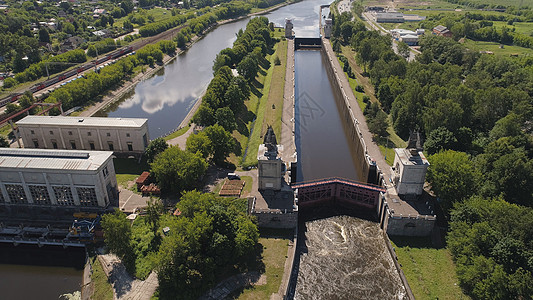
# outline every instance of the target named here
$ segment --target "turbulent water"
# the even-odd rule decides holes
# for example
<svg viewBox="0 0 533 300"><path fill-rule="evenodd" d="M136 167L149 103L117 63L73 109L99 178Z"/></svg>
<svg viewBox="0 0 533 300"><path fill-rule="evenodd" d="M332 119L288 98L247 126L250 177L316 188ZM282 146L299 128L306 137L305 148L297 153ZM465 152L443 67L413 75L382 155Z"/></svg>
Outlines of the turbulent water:
<svg viewBox="0 0 533 300"><path fill-rule="evenodd" d="M299 270L294 299L351 299L406 299L405 291L391 257L387 251L382 234L378 224L352 217L344 216L339 216L307 222L305 232L300 236L298 252L300 256Z"/></svg>

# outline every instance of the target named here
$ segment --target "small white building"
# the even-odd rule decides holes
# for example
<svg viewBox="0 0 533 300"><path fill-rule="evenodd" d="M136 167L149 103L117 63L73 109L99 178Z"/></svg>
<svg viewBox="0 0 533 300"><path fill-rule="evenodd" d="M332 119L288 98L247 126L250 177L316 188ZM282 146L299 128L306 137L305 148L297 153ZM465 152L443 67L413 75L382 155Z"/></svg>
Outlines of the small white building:
<svg viewBox="0 0 533 300"><path fill-rule="evenodd" d="M142 155L149 142L149 137L147 119L135 118L109 118L85 117L42 116L27 116L16 123L25 148L87 150L112 151L119 153L135 155Z"/></svg>
<svg viewBox="0 0 533 300"><path fill-rule="evenodd" d="M395 157L393 165L393 181L398 195L413 196L422 195L425 177L429 163L421 150L419 134L411 134L411 136L406 149L400 148L395 148Z"/></svg>
<svg viewBox="0 0 533 300"><path fill-rule="evenodd" d="M31 207L92 208L100 209L118 205L118 189L112 157L113 152L103 151L47 150L38 149L0 149L0 206L33 208Z"/></svg>
<svg viewBox="0 0 533 300"><path fill-rule="evenodd" d="M407 45L412 46L417 45L419 37L416 35L412 35L411 34L407 35L401 36L399 40L406 43Z"/></svg>

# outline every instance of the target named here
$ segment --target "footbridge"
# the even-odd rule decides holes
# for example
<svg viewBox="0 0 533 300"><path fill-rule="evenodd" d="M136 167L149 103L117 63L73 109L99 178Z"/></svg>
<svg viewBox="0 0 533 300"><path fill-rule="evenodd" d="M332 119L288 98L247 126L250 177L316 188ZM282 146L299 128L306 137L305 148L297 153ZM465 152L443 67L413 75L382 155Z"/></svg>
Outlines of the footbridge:
<svg viewBox="0 0 533 300"><path fill-rule="evenodd" d="M297 183L290 186L295 190L298 206L302 208L308 208L327 205L338 205L352 209L356 209L360 208L367 209L376 209L379 202L380 193L385 193L386 189L379 186L355 181L348 179L336 177L328 178Z"/></svg>

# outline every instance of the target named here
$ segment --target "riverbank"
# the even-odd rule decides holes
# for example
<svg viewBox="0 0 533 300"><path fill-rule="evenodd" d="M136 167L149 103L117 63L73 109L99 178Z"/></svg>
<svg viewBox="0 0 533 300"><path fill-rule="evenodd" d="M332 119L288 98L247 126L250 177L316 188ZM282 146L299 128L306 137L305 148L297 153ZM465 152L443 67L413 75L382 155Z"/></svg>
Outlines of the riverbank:
<svg viewBox="0 0 533 300"><path fill-rule="evenodd" d="M119 88L109 92L97 103L84 109L84 110L75 115L87 117L92 116L98 112L107 108L121 99L124 95L132 90L140 82L150 77L170 63L177 57L190 49L196 42L200 40L210 32L219 26L237 21L254 16L261 15L268 13L287 5L299 2L299 1L288 1L259 12L252 13L236 18L220 21L211 26L201 35L195 36L185 49L181 49L173 56L164 55L163 63L157 65L146 72L139 73L132 78L122 83L122 84ZM188 125L189 122L201 103L202 94L191 108L186 116L176 130ZM171 29L168 31L172 31L176 29Z"/></svg>

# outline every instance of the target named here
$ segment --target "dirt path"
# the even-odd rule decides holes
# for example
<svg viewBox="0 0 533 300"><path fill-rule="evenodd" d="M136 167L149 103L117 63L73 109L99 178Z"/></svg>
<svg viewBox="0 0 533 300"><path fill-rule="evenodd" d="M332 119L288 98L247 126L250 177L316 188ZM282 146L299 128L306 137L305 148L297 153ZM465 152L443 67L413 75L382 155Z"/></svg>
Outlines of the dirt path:
<svg viewBox="0 0 533 300"><path fill-rule="evenodd" d="M149 276L143 281L137 279L133 279L131 275L127 273L125 268L118 257L112 254L106 254L104 255L98 255L98 259L113 288L113 298L117 300L125 299L132 300L149 300L158 287L158 281L156 272L151 272Z"/></svg>

